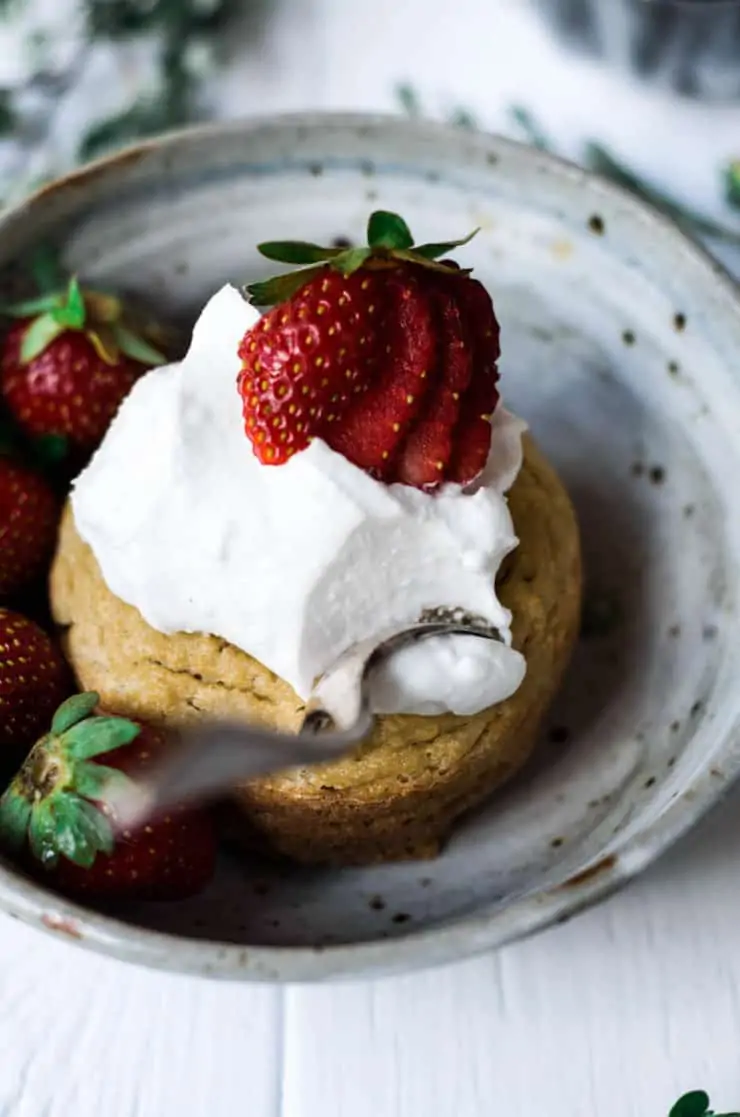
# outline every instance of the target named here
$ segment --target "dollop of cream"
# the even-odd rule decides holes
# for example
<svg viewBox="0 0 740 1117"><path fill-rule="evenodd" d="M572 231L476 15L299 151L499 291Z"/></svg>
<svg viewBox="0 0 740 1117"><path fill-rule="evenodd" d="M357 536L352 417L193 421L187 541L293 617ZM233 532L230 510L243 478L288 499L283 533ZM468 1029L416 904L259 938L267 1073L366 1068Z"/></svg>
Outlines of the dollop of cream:
<svg viewBox="0 0 740 1117"><path fill-rule="evenodd" d="M182 362L151 371L133 387L94 458L75 483L71 500L78 532L93 550L108 587L162 633L204 632L226 639L266 665L306 699L315 681L350 645L401 624L415 622L426 608L455 607L485 618L500 630L503 643L468 637L433 638L397 652L374 675L372 701L377 712L470 714L505 699L517 689L526 673L523 656L510 647L510 614L497 599L494 580L503 558L518 544L505 497L521 466L523 422L500 406L494 415L491 458L472 493L451 485L432 495L400 484L385 487L317 439L281 467L260 464L244 432L240 398L236 386L239 341L260 315L229 285L210 299L195 326L189 351Z"/></svg>

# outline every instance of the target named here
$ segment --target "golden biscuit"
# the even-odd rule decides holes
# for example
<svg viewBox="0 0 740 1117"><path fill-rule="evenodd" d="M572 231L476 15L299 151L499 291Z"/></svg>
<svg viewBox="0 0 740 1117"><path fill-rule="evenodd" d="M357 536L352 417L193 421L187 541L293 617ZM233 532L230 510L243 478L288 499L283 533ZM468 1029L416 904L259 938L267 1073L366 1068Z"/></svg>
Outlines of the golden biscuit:
<svg viewBox="0 0 740 1117"><path fill-rule="evenodd" d="M579 628L581 577L579 536L573 509L559 478L527 437L524 464L508 498L520 545L504 565L499 586L501 600L513 613L513 644L527 656L527 675L512 698L472 716L388 716L380 718L371 737L347 759L251 782L234 794L244 839L302 862L352 864L435 856L456 819L518 771L530 756L544 715L559 684ZM51 578L51 600L55 620L63 628L66 651L82 688L99 691L105 708L176 729L218 715L291 731L299 726L304 706L290 686L248 655L216 636L187 634L164 635L150 628L138 611L109 592L90 548L79 538L69 505L65 512Z"/></svg>

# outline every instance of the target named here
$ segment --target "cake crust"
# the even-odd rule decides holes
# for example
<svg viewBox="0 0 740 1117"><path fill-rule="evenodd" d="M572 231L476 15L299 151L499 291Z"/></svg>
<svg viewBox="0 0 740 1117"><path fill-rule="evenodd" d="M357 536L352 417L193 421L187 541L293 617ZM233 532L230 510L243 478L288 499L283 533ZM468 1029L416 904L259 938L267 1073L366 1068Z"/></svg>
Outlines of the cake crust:
<svg viewBox="0 0 740 1117"><path fill-rule="evenodd" d="M580 624L581 564L578 528L573 508L558 476L527 435L523 467L508 497L520 545L504 565L498 596L513 613L513 643L527 658L527 674L520 688L508 700L472 716L387 716L379 718L371 738L343 760L249 782L233 795L238 835L249 843L306 863L359 864L436 855L456 820L522 768L532 752L542 720L567 666ZM106 586L93 553L77 533L70 504L64 511L50 585L52 610L81 689L97 690L106 709L175 729L219 716L295 732L305 708L290 686L241 650L216 636L179 633L168 636L151 629L136 609L117 598Z"/></svg>

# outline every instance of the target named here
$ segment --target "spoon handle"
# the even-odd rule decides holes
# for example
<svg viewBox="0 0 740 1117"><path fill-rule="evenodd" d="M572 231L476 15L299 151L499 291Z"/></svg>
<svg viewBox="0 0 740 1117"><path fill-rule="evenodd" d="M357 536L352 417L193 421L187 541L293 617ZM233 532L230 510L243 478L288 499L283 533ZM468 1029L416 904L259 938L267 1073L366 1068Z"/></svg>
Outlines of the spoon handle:
<svg viewBox="0 0 740 1117"><path fill-rule="evenodd" d="M463 614L461 610L434 610L413 626L401 626L378 637L352 646L318 682L307 705L305 719L297 736L251 726L224 722L205 723L181 734L180 744L141 781L104 789L102 796L110 805L121 829L133 827L175 805L212 798L237 784L279 771L324 762L339 757L366 737L375 722L368 703L368 681L374 666L387 655L408 644L439 635L472 635L491 640L501 640L498 631L486 622Z"/></svg>
<svg viewBox="0 0 740 1117"><path fill-rule="evenodd" d="M132 828L174 806L213 798L236 784L287 769L319 763L337 758L365 737L372 725L372 716L367 714L349 730L327 730L317 734L286 734L245 725L222 722L205 723L180 735L180 742L144 779L103 790L102 797L111 805L120 830Z"/></svg>

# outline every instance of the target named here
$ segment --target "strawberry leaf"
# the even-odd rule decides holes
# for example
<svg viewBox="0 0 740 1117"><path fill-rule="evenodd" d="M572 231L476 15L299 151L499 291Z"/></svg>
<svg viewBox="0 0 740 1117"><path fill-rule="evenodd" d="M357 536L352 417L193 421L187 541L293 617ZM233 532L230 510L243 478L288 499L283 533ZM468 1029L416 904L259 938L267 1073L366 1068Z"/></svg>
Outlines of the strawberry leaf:
<svg viewBox="0 0 740 1117"><path fill-rule="evenodd" d="M50 868L54 866L58 859L58 851L56 837L56 825L52 810L50 808L50 800L42 800L32 809L29 822L28 831L29 842L33 855L43 865Z"/></svg>
<svg viewBox="0 0 740 1117"><path fill-rule="evenodd" d="M83 295L87 312L92 320L98 323L110 324L119 320L123 314L123 307L119 297L100 291L85 290Z"/></svg>
<svg viewBox="0 0 740 1117"><path fill-rule="evenodd" d="M95 692L86 692L72 696L60 705L53 718L51 725L51 734L58 736L64 734L76 724L89 716L100 701L99 695Z"/></svg>
<svg viewBox="0 0 740 1117"><path fill-rule="evenodd" d="M13 850L21 850L26 840L31 813L31 805L27 799L16 793L11 786L5 792L0 800L0 844L5 848Z"/></svg>
<svg viewBox="0 0 740 1117"><path fill-rule="evenodd" d="M88 869L93 863L99 848L97 828L91 824L84 812L79 810L80 800L76 796L68 794L57 794L50 803L50 810L55 826L55 845L57 852L62 854L70 860Z"/></svg>
<svg viewBox="0 0 740 1117"><path fill-rule="evenodd" d="M355 248L353 249L345 250L331 261L330 267L341 272L344 276L348 276L360 268L372 254L371 249L367 248Z"/></svg>
<svg viewBox="0 0 740 1117"><path fill-rule="evenodd" d="M322 272L323 264L283 275L273 277L265 281L247 285L244 289L256 306L271 306L285 301L290 298L307 283Z"/></svg>
<svg viewBox="0 0 740 1117"><path fill-rule="evenodd" d="M426 244L414 247L413 252L418 255L430 260L434 260L452 250L456 248L461 247L469 243L480 230L479 226L465 237L461 239L453 241Z"/></svg>
<svg viewBox="0 0 740 1117"><path fill-rule="evenodd" d="M740 209L740 158L732 161L726 170L725 175L726 197L728 203L736 209Z"/></svg>
<svg viewBox="0 0 740 1117"><path fill-rule="evenodd" d="M160 366L166 364L166 358L155 348L119 322L113 322L110 327L112 336L118 349L130 358L148 366Z"/></svg>
<svg viewBox="0 0 740 1117"><path fill-rule="evenodd" d="M118 791L128 790L132 782L126 774L119 770L102 764L80 761L74 767L74 786L78 793L86 798L101 802L106 802L111 791L115 796Z"/></svg>
<svg viewBox="0 0 740 1117"><path fill-rule="evenodd" d="M442 263L433 260L418 256L415 248L411 250L395 250L392 254L393 258L410 262L424 267L433 271L448 275L454 270L454 274L458 276L469 275L472 269L452 269L448 266Z"/></svg>
<svg viewBox="0 0 740 1117"><path fill-rule="evenodd" d="M372 213L368 221L367 234L368 243L371 248L402 249L410 249L413 245L413 238L407 224L400 216L390 212L380 210Z"/></svg>
<svg viewBox="0 0 740 1117"><path fill-rule="evenodd" d="M703 1091L693 1091L682 1096L675 1104L670 1112L669 1117L710 1117L709 1103L710 1103L708 1095Z"/></svg>
<svg viewBox="0 0 740 1117"><path fill-rule="evenodd" d="M26 364L32 361L42 353L64 330L64 326L56 320L52 312L43 314L34 321L26 331L21 345L20 354L21 363Z"/></svg>
<svg viewBox="0 0 740 1117"><path fill-rule="evenodd" d="M119 355L119 350L111 326L104 324L100 324L84 332L101 360L110 365L116 365Z"/></svg>
<svg viewBox="0 0 740 1117"><path fill-rule="evenodd" d="M139 734L140 728L137 724L124 718L109 716L88 717L85 721L73 726L65 735L65 745L68 755L75 760L85 760L108 752L131 743Z"/></svg>
<svg viewBox="0 0 740 1117"><path fill-rule="evenodd" d="M94 836L93 840L97 843L97 847L100 852L110 854L114 851L115 842L112 827L107 817L93 805L84 800L80 799L77 804L77 809L80 814L81 818L85 820L82 824L88 827L90 834Z"/></svg>
<svg viewBox="0 0 740 1117"><path fill-rule="evenodd" d="M271 260L291 264L312 264L327 261L341 254L342 248L325 247L308 242L296 241L273 241L260 244L256 247L262 255Z"/></svg>
<svg viewBox="0 0 740 1117"><path fill-rule="evenodd" d="M63 296L57 294L53 295L45 295L11 304L1 304L0 313L6 316L16 318L33 317L39 314L55 311L63 304Z"/></svg>
<svg viewBox="0 0 740 1117"><path fill-rule="evenodd" d="M58 307L51 312L56 322L66 328L75 329L80 329L84 326L86 318L86 308L79 282L76 277L72 277L69 283L65 301Z"/></svg>

